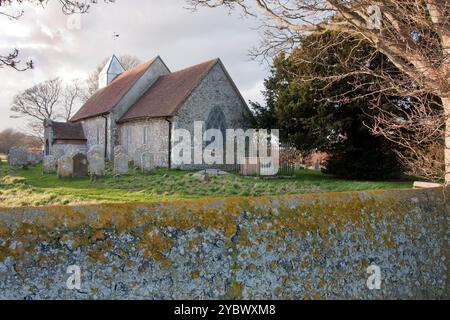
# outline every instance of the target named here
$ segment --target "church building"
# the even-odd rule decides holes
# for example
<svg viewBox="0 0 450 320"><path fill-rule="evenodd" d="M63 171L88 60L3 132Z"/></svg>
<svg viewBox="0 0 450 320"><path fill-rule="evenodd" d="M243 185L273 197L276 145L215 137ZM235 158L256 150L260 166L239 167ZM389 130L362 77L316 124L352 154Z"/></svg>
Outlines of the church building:
<svg viewBox="0 0 450 320"><path fill-rule="evenodd" d="M95 145L101 145L107 159L112 160L115 146L121 145L132 159L136 149L145 146L153 153L156 165L162 167L172 167L171 155L172 133L174 129L183 128L194 134L194 121L205 121L205 130L212 128L223 130L248 127L248 120L251 113L245 101L220 59L211 60L176 72L171 72L162 59L158 57L126 71L114 54L109 60L99 75L99 88L71 119L69 123L53 122L49 121L45 124L46 154L61 156L74 150L85 152Z"/></svg>

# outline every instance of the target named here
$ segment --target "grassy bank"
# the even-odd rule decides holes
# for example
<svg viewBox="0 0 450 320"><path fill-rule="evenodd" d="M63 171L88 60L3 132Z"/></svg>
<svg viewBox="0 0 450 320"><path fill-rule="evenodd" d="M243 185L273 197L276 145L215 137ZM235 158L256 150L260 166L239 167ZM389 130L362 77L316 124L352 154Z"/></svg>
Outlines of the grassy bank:
<svg viewBox="0 0 450 320"><path fill-rule="evenodd" d="M302 170L297 171L295 177L290 179L258 179L231 174L221 177L212 177L211 181L202 181L193 176L193 171L167 170L160 169L151 174L144 174L137 172L133 175L119 177L107 176L96 182L92 182L87 178L82 178L59 180L55 174L49 175L43 174L41 165L31 166L27 169L10 169L4 161L0 168L0 206L13 206L90 203L163 200L209 197L248 196L257 196L283 194L331 192L382 189L412 188L412 181L355 181L338 179L316 171Z"/></svg>

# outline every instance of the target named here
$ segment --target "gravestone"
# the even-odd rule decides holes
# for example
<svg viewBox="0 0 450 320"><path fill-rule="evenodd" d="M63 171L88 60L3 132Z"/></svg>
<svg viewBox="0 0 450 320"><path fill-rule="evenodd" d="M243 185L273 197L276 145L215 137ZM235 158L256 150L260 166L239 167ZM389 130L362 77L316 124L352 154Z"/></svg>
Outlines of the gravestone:
<svg viewBox="0 0 450 320"><path fill-rule="evenodd" d="M37 164L43 161L43 155L40 151L39 153L35 152L28 152L27 157L28 155L28 163L31 164Z"/></svg>
<svg viewBox="0 0 450 320"><path fill-rule="evenodd" d="M141 164L142 154L146 152L150 152L150 151L147 145L142 145L136 149L133 155L133 161L135 166L141 168L142 166Z"/></svg>
<svg viewBox="0 0 450 320"><path fill-rule="evenodd" d="M34 164L38 163L37 160L37 158L33 152L27 152L28 162L30 164Z"/></svg>
<svg viewBox="0 0 450 320"><path fill-rule="evenodd" d="M46 173L55 173L57 170L57 164L58 162L56 157L52 155L47 155L49 156L45 156L43 160L43 172Z"/></svg>
<svg viewBox="0 0 450 320"><path fill-rule="evenodd" d="M25 166L29 164L28 153L23 147L12 147L9 151L8 157L8 161L10 166Z"/></svg>
<svg viewBox="0 0 450 320"><path fill-rule="evenodd" d="M88 163L86 155L85 155L81 153L77 153L72 157L73 163L73 177L84 177L88 175Z"/></svg>
<svg viewBox="0 0 450 320"><path fill-rule="evenodd" d="M91 177L93 176L97 177L99 176L103 176L105 173L105 160L103 147L101 146L96 145L96 146L91 147L87 154L88 166L88 172Z"/></svg>
<svg viewBox="0 0 450 320"><path fill-rule="evenodd" d="M58 165L57 170L58 178L69 178L73 177L74 163L72 157L68 156L62 156L58 161Z"/></svg>
<svg viewBox="0 0 450 320"><path fill-rule="evenodd" d="M114 160L114 174L119 175L123 175L128 173L129 157L124 153L119 153L115 155Z"/></svg>
<svg viewBox="0 0 450 320"><path fill-rule="evenodd" d="M149 172L153 171L155 167L154 158L153 154L149 152L143 152L141 155L140 167L143 173L144 172Z"/></svg>

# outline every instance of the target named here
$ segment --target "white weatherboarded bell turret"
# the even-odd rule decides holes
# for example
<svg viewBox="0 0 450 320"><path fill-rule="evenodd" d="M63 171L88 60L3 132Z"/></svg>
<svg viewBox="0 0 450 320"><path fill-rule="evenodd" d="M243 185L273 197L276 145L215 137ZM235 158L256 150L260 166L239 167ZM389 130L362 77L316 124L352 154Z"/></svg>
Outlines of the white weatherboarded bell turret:
<svg viewBox="0 0 450 320"><path fill-rule="evenodd" d="M99 81L98 85L99 89L103 88L107 86L119 75L125 71L124 67L123 67L118 59L114 54L108 61L102 70L99 75Z"/></svg>

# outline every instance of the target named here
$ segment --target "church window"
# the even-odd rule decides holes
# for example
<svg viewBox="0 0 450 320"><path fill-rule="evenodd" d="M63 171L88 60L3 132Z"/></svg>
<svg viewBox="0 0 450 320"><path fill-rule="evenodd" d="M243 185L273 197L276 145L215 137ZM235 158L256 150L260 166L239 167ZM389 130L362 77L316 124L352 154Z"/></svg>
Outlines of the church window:
<svg viewBox="0 0 450 320"><path fill-rule="evenodd" d="M209 114L206 124L206 130L211 129L217 129L221 131L225 142L226 126L226 121L225 116L221 109L218 107L214 107Z"/></svg>

